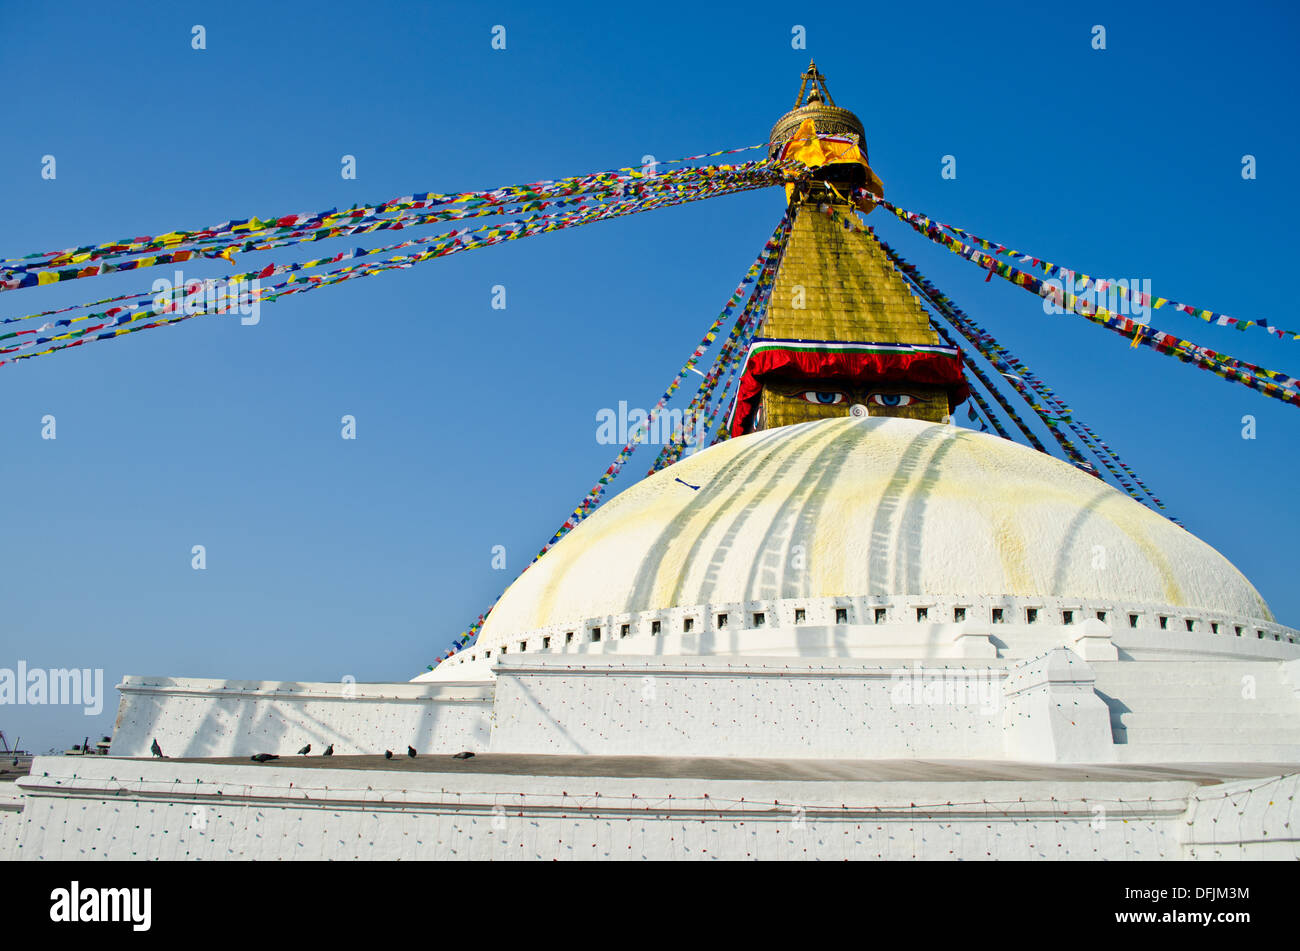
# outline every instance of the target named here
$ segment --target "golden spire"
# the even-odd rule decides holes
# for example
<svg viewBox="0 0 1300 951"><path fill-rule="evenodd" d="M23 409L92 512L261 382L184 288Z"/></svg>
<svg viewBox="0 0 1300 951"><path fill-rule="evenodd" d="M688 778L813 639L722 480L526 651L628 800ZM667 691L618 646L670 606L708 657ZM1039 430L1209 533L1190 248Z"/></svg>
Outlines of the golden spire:
<svg viewBox="0 0 1300 951"><path fill-rule="evenodd" d="M862 125L855 114L833 104L824 77L810 61L794 108L775 123L769 140L772 154L801 162L808 170L790 197L795 217L772 288L768 312L748 354L731 429L734 434L840 416L893 416L942 423L967 394L958 352L941 345L927 314L872 234L853 217L850 200L853 189L863 187L879 194L881 184L867 164Z"/></svg>

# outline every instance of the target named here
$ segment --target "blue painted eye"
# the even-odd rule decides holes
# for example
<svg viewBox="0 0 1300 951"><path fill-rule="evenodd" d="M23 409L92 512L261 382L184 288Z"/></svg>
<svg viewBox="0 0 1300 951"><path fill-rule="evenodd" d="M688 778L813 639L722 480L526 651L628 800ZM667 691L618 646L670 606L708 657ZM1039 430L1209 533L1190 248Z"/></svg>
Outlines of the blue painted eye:
<svg viewBox="0 0 1300 951"><path fill-rule="evenodd" d="M916 397L902 393L875 393L870 396L870 402L876 405L894 408L907 406L921 401Z"/></svg>
<svg viewBox="0 0 1300 951"><path fill-rule="evenodd" d="M845 398L844 393L837 391L807 391L802 394L802 398L808 402L823 405L834 405L844 402Z"/></svg>

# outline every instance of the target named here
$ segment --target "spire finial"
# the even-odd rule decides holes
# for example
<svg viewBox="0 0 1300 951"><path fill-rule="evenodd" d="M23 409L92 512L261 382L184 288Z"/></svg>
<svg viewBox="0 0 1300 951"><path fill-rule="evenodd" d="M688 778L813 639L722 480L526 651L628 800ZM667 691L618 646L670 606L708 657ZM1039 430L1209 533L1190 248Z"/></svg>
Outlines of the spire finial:
<svg viewBox="0 0 1300 951"><path fill-rule="evenodd" d="M798 108L805 104L805 93L808 93L807 103L821 102L834 107L834 103L829 93L825 76L819 72L815 64L815 59L811 57L808 69L802 73L800 90L796 99L795 108Z"/></svg>

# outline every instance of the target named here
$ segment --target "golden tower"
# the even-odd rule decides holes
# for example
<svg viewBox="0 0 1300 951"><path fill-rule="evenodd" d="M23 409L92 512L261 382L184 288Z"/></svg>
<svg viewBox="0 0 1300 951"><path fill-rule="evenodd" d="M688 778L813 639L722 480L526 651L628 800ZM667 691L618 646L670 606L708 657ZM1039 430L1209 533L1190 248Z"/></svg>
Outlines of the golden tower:
<svg viewBox="0 0 1300 951"><path fill-rule="evenodd" d="M894 416L943 423L967 394L958 350L941 345L929 317L869 231L844 226L852 217L852 191L862 187L881 195L882 185L868 164L862 123L851 111L835 106L823 76L811 62L793 109L778 120L769 137L770 156L795 160L812 169L810 176L787 190L793 216L792 228L775 279L767 316L750 348L732 425L733 434L839 416Z"/></svg>

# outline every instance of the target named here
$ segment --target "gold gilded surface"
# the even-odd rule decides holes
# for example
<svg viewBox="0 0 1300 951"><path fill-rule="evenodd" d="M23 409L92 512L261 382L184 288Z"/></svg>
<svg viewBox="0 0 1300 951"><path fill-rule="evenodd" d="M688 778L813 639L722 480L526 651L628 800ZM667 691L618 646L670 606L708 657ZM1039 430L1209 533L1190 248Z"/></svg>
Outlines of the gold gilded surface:
<svg viewBox="0 0 1300 951"><path fill-rule="evenodd" d="M804 205L796 217L778 273L761 336L768 339L936 345L940 343L923 308L869 234L847 230L812 207ZM766 380L753 428L768 428L848 415L852 404L866 405L870 415L943 422L949 411L946 390L931 384L903 381L856 383L820 378ZM835 394L835 402L819 402L814 393Z"/></svg>
<svg viewBox="0 0 1300 951"><path fill-rule="evenodd" d="M933 345L941 343L929 323L928 316L874 240L867 233L846 230L834 220L806 206L798 212L776 278L762 334L765 338L923 344Z"/></svg>
<svg viewBox="0 0 1300 951"><path fill-rule="evenodd" d="M810 61L809 68L801 75L802 83L793 109L781 117L773 127L769 136L769 154L775 157L792 137L806 118L813 118L816 132L826 135L851 135L856 137L864 158L867 157L864 126L853 112L835 105L823 75L817 69L814 62ZM808 95L806 102L804 96L806 91Z"/></svg>

